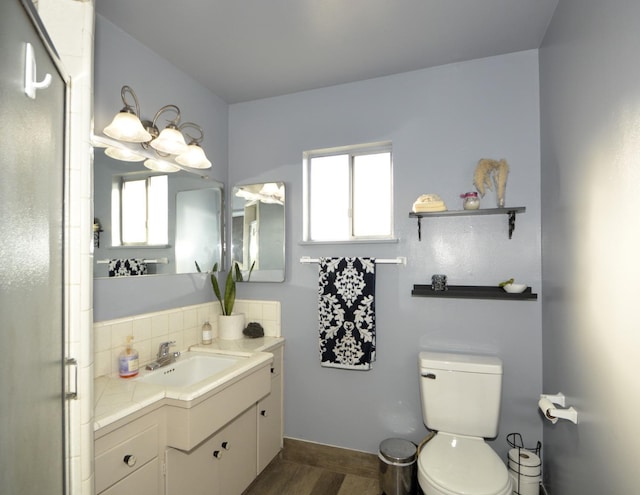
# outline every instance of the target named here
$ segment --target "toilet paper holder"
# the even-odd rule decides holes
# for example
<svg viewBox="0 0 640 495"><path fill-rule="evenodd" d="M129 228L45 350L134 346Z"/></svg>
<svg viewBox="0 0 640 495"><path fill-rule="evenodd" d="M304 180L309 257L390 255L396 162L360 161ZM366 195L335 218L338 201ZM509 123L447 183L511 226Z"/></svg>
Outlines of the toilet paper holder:
<svg viewBox="0 0 640 495"><path fill-rule="evenodd" d="M537 441L535 447L528 447L524 445L523 439L521 434L516 432L512 432L506 436L507 442L510 447L523 450L534 453L535 455L540 456L541 454L541 449L542 445L540 441Z"/></svg>
<svg viewBox="0 0 640 495"><path fill-rule="evenodd" d="M565 409L566 401L564 394L558 393L553 395L549 394L541 394L538 404L539 407L546 419L555 424L560 419L565 419L577 424L578 422L578 414L576 408L570 407ZM555 407L556 405L563 408Z"/></svg>

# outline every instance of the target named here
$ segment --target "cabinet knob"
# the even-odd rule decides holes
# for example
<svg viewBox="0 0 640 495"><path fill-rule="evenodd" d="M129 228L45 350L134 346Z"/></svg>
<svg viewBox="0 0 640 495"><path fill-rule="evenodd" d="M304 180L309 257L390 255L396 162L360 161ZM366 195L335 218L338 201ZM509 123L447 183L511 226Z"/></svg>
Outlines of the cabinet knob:
<svg viewBox="0 0 640 495"><path fill-rule="evenodd" d="M214 451L213 452L213 457L220 459L222 456L222 452L220 450L216 450Z"/></svg>
<svg viewBox="0 0 640 495"><path fill-rule="evenodd" d="M267 411L265 410L261 410L260 413L263 417L267 417L268 415Z"/></svg>
<svg viewBox="0 0 640 495"><path fill-rule="evenodd" d="M223 441L221 445L223 449L228 450L230 450L230 445L228 441Z"/></svg>
<svg viewBox="0 0 640 495"><path fill-rule="evenodd" d="M130 467L134 467L137 461L136 457L133 455L132 455L129 454L124 456L123 461L126 465Z"/></svg>
<svg viewBox="0 0 640 495"><path fill-rule="evenodd" d="M274 374L275 373L275 369L276 368L272 367L270 369L271 374Z"/></svg>

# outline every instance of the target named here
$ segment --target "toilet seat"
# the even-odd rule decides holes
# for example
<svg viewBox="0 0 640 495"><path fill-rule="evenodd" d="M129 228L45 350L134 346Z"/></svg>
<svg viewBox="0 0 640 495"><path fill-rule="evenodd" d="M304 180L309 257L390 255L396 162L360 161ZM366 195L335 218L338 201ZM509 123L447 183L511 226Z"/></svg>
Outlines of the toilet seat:
<svg viewBox="0 0 640 495"><path fill-rule="evenodd" d="M484 442L483 438L461 436L440 432L425 445L418 458L418 475L419 483L426 495L510 495L512 490L511 480L506 466L492 448Z"/></svg>

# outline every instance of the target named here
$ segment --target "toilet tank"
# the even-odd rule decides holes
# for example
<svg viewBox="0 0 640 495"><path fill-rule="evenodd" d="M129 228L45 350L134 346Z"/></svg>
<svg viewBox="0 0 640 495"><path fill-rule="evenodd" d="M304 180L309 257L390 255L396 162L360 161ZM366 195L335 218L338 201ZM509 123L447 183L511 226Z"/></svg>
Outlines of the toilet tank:
<svg viewBox="0 0 640 495"><path fill-rule="evenodd" d="M419 357L421 400L424 424L430 429L450 433L487 438L491 438L497 436L500 408L502 376L502 362L498 357L434 352L420 352Z"/></svg>

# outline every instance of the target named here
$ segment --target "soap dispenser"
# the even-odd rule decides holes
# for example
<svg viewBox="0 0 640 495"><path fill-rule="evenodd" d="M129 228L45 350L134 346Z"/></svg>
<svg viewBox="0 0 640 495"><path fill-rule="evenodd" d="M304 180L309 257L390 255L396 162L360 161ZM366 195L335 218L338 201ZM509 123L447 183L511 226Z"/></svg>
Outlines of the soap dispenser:
<svg viewBox="0 0 640 495"><path fill-rule="evenodd" d="M138 375L139 367L139 353L131 347L132 336L128 336L125 350L122 351L119 356L119 376L123 378L130 378Z"/></svg>

